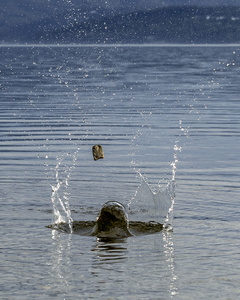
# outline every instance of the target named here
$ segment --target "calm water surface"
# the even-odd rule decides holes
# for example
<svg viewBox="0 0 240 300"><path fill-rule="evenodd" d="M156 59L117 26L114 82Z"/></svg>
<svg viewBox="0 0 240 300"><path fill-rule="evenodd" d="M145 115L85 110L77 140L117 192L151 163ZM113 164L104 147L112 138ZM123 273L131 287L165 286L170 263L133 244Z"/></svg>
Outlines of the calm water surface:
<svg viewBox="0 0 240 300"><path fill-rule="evenodd" d="M0 196L1 200L0 293L1 299L208 299L237 299L240 293L239 214L240 88L240 50L238 46L222 47L35 47L13 47L0 47L1 122L0 135ZM108 241L50 230L44 227L52 222L52 189L59 184L58 195L71 211L71 217L75 220L94 220L103 203L109 200L117 200L130 207L129 219L157 220L161 213L153 210L152 191L164 190L175 176L176 184L172 228L157 234ZM105 160L92 161L91 146L98 143L103 144ZM140 172L149 183L142 187L142 199L137 198L137 191L141 183Z"/></svg>

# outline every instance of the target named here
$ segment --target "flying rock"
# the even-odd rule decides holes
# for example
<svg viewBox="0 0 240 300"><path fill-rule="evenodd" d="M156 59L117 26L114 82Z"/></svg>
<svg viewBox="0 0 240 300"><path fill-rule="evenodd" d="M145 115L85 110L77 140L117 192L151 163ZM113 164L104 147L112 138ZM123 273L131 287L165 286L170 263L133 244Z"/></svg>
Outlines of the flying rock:
<svg viewBox="0 0 240 300"><path fill-rule="evenodd" d="M103 159L104 158L104 154L103 149L101 145L94 145L92 148L93 157L95 161L99 159Z"/></svg>

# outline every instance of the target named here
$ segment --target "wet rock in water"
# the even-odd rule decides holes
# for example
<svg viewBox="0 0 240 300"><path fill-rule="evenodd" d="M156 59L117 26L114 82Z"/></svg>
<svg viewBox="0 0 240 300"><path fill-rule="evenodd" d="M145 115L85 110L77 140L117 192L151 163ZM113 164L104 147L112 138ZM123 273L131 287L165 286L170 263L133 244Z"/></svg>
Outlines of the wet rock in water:
<svg viewBox="0 0 240 300"><path fill-rule="evenodd" d="M159 232L162 230L163 230L163 224L153 221L146 222L138 221L130 221L129 223L129 227L132 234L138 236L138 235L151 234Z"/></svg>
<svg viewBox="0 0 240 300"><path fill-rule="evenodd" d="M103 159L104 158L104 154L103 149L101 145L94 145L92 148L93 157L95 161L99 159Z"/></svg>
<svg viewBox="0 0 240 300"><path fill-rule="evenodd" d="M114 201L110 201L106 203L105 203L99 213L96 224L93 229L91 235L94 235L98 237L109 237L113 238L120 237L127 237L132 235L129 230L129 223L126 211L124 207L121 203Z"/></svg>
<svg viewBox="0 0 240 300"><path fill-rule="evenodd" d="M56 229L67 233L72 232L78 234L92 236L96 236L100 238L124 238L136 235L136 236L140 235L151 234L159 232L163 229L163 225L157 222L153 221L146 222L140 221L129 221L125 207L120 203L116 201L109 201L104 204L101 209L98 216L96 221L73 221L72 224L72 231L71 231L68 223L53 224L46 227L53 229Z"/></svg>

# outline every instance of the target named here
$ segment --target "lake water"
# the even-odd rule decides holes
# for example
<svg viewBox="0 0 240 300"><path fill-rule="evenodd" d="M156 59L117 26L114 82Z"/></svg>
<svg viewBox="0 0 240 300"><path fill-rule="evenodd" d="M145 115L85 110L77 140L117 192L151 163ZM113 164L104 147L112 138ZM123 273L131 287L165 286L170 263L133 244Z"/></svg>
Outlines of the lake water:
<svg viewBox="0 0 240 300"><path fill-rule="evenodd" d="M237 299L240 293L239 282L240 274L239 207L240 97L240 46L140 46L33 46L0 46L1 119L0 138L0 196L1 200L0 299L225 299ZM101 206L110 199L122 202L129 209L129 219L164 221L166 217L165 207L173 205L173 211L166 222L172 225L160 233L106 241L97 238L64 233L44 227L57 220L53 213L53 204L57 207L60 218L79 220L95 220ZM103 144L105 159L96 161L92 159L91 149L94 144Z"/></svg>

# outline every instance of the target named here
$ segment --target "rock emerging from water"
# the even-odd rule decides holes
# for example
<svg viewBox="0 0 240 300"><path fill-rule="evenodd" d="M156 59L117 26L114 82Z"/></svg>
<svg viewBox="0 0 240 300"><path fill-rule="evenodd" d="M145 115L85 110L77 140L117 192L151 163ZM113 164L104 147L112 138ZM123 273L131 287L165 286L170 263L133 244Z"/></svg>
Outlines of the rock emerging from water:
<svg viewBox="0 0 240 300"><path fill-rule="evenodd" d="M104 154L103 149L101 145L94 145L92 148L93 157L95 161L99 159L103 159L104 158Z"/></svg>
<svg viewBox="0 0 240 300"><path fill-rule="evenodd" d="M48 228L56 229L65 232L71 232L81 234L81 235L96 236L99 238L108 238L112 239L119 238L124 238L136 235L140 235L151 234L159 232L163 229L163 225L157 222L153 221L146 222L140 221L129 221L127 213L125 207L120 202L114 201L107 201L102 207L99 213L96 221L72 221L72 231L69 223L64 223L64 222L56 224L48 225Z"/></svg>
<svg viewBox="0 0 240 300"><path fill-rule="evenodd" d="M94 235L98 237L127 237L132 235L129 230L129 223L126 211L124 207L121 203L114 201L110 201L106 203L105 203L100 211L96 224L92 231L92 235Z"/></svg>

